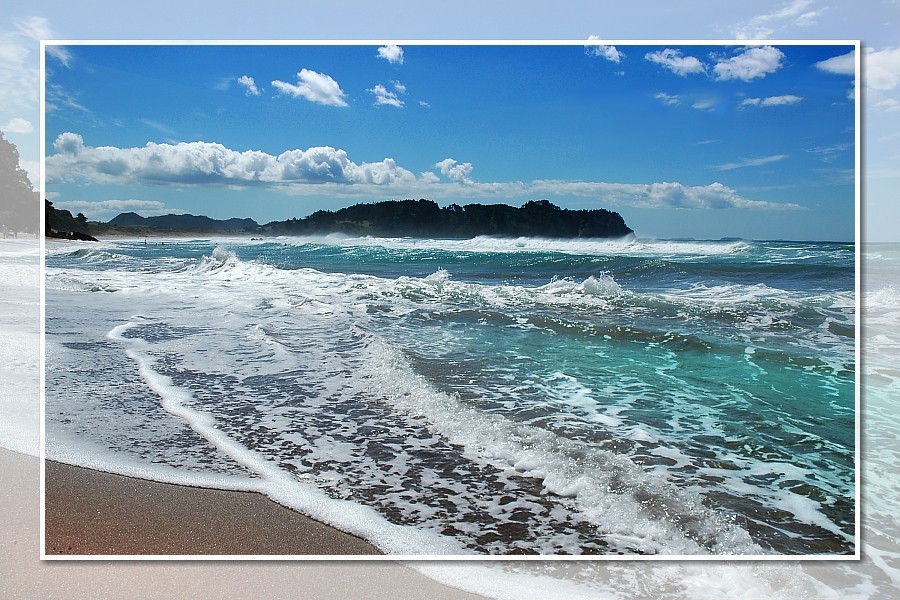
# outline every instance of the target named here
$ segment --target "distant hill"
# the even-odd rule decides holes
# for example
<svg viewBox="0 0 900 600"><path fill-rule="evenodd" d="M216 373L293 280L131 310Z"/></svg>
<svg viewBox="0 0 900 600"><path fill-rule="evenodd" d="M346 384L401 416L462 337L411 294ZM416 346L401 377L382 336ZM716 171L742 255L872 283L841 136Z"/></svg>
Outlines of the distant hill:
<svg viewBox="0 0 900 600"><path fill-rule="evenodd" d="M107 226L115 228L143 228L159 232L231 233L255 232L260 226L255 220L233 218L225 220L218 220L203 216L197 216L189 214L178 215L172 214L153 217L144 217L132 212L120 214L108 222Z"/></svg>
<svg viewBox="0 0 900 600"><path fill-rule="evenodd" d="M305 218L271 222L261 226L252 219L217 220L204 216L170 214L156 217L144 217L132 212L122 213L106 223L87 222L93 235L114 234L140 235L157 234L235 234L302 235L335 233L395 237L422 237L469 238L481 235L504 237L591 238L621 237L634 233L619 214L605 209L583 210L562 209L546 200L530 201L518 208L502 204L483 205L479 204L440 206L434 201L420 199L358 204L335 211L318 211Z"/></svg>
<svg viewBox="0 0 900 600"><path fill-rule="evenodd" d="M539 237L562 238L588 237L593 238L620 237L633 233L619 214L605 209L585 210L562 209L546 200L530 201L518 208L502 204L487 205L473 204L462 206L454 204L444 208L432 201L421 199L359 204L332 212L319 211L303 219L271 222L261 227L260 231L271 234L294 235L329 233L398 237L434 237L467 238L482 235L509 237Z"/></svg>

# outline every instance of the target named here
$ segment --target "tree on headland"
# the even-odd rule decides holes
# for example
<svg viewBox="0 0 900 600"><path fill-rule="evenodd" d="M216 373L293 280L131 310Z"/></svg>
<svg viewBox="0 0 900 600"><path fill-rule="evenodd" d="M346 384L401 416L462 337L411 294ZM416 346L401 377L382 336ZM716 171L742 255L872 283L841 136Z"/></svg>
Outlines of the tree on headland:
<svg viewBox="0 0 900 600"><path fill-rule="evenodd" d="M87 219L81 212L76 216L72 216L71 212L67 210L55 208L51 202L45 199L45 235L52 238L82 240L85 241L98 241L91 235Z"/></svg>
<svg viewBox="0 0 900 600"><path fill-rule="evenodd" d="M408 199L359 204L332 212L318 211L303 219L269 223L260 228L268 233L294 235L338 232L355 235L375 235L421 237L450 237L463 238L485 235L509 237L587 238L621 237L633 233L619 214L605 209L581 210L563 209L546 200L529 201L519 208L503 204L469 204L461 206L455 204L442 208L435 202L423 199L415 200Z"/></svg>
<svg viewBox="0 0 900 600"><path fill-rule="evenodd" d="M20 167L20 158L16 146L7 140L0 131L0 224L6 232L15 232L20 231L32 233L36 233L39 227L39 195L33 188L26 171Z"/></svg>

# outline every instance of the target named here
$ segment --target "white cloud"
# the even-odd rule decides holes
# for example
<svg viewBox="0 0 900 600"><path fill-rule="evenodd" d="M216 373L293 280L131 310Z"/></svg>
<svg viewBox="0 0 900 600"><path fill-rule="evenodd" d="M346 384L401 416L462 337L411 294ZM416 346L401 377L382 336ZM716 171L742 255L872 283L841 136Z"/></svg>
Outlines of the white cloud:
<svg viewBox="0 0 900 600"><path fill-rule="evenodd" d="M774 96L763 99L761 106L765 107L770 106L778 106L795 104L801 102L804 98L794 95L787 94L789 95Z"/></svg>
<svg viewBox="0 0 900 600"><path fill-rule="evenodd" d="M89 219L94 220L106 221L123 212L133 212L145 217L157 216L169 214L185 214L184 210L176 208L169 208L163 202L152 200L130 199L111 199L99 201L90 201L78 200L54 202L54 207L59 209L68 210L74 214L81 212Z"/></svg>
<svg viewBox="0 0 900 600"><path fill-rule="evenodd" d="M49 21L43 17L33 16L22 19L18 19L14 21L14 25L21 34L35 41L39 41L43 39L49 39L55 37L49 25Z"/></svg>
<svg viewBox="0 0 900 600"><path fill-rule="evenodd" d="M174 144L148 143L145 147L125 148L85 146L82 136L68 132L59 136L53 145L57 154L46 157L47 181L53 183L82 180L102 183L191 185L196 184L249 185L317 184L325 183L348 184L366 183L380 185L415 181L415 176L388 158L376 163L353 163L345 151L326 146L286 151L277 156L254 150L239 152L216 143L198 142L185 142Z"/></svg>
<svg viewBox="0 0 900 600"><path fill-rule="evenodd" d="M667 105L676 105L680 103L679 95L670 95L663 92L658 92L654 97L658 99Z"/></svg>
<svg viewBox="0 0 900 600"><path fill-rule="evenodd" d="M765 107L789 105L801 102L804 98L794 95L783 95L779 96L774 96L763 98L748 98L742 101L740 106L756 106Z"/></svg>
<svg viewBox="0 0 900 600"><path fill-rule="evenodd" d="M900 108L900 47L877 50L868 47L862 57L862 83L866 88L865 102L867 107L874 108L881 112L897 112Z"/></svg>
<svg viewBox="0 0 900 600"><path fill-rule="evenodd" d="M781 154L779 155L775 155L753 158L743 158L738 161L714 166L713 168L720 171L734 170L739 168L754 167L761 166L775 162L778 162L788 158L788 155Z"/></svg>
<svg viewBox="0 0 900 600"><path fill-rule="evenodd" d="M69 108L85 113L92 113L89 109L82 105L77 97L66 90L61 86L57 84L47 84L46 93L45 107L47 111L54 111Z"/></svg>
<svg viewBox="0 0 900 600"><path fill-rule="evenodd" d="M873 105L877 108L885 112L896 112L900 111L900 100L893 98L880 98L873 101Z"/></svg>
<svg viewBox="0 0 900 600"><path fill-rule="evenodd" d="M345 94L336 81L328 75L304 68L298 74L298 84L296 85L277 80L271 82L274 87L283 93L302 98L319 104L343 107L349 106L344 99Z"/></svg>
<svg viewBox="0 0 900 600"><path fill-rule="evenodd" d="M400 82L395 80L391 82L395 89L398 93L406 93L407 89L405 85Z"/></svg>
<svg viewBox="0 0 900 600"><path fill-rule="evenodd" d="M404 53L402 48L396 45L388 45L377 48L377 57L384 59L393 64L402 64L404 61Z"/></svg>
<svg viewBox="0 0 900 600"><path fill-rule="evenodd" d="M691 56L682 56L681 50L667 48L663 50L645 54L645 60L661 65L678 75L683 76L690 74L705 73L705 68L701 61L695 57Z"/></svg>
<svg viewBox="0 0 900 600"><path fill-rule="evenodd" d="M37 186L41 180L40 173L40 161L19 159L19 166L27 172L29 180L33 184L33 188Z"/></svg>
<svg viewBox="0 0 900 600"><path fill-rule="evenodd" d="M58 152L56 153L75 155L79 153L84 147L83 137L81 135L70 132L66 132L59 135L54 142L54 149Z"/></svg>
<svg viewBox="0 0 900 600"><path fill-rule="evenodd" d="M42 40L53 39L55 36L49 25L49 21L43 17L32 16L27 18L14 20L14 25L21 36L38 43ZM66 67L69 67L72 59L72 55L64 46L58 45L48 45L46 48L47 55L54 58Z"/></svg>
<svg viewBox="0 0 900 600"><path fill-rule="evenodd" d="M705 100L700 100L692 104L692 108L699 110L707 110L711 109L716 106L717 102L711 99L703 99Z"/></svg>
<svg viewBox="0 0 900 600"><path fill-rule="evenodd" d="M590 56L601 57L609 61L616 63L619 63L626 56L613 45L593 44L587 44L585 47L585 53ZM600 40L598 36L592 35L587 39L592 40Z"/></svg>
<svg viewBox="0 0 900 600"><path fill-rule="evenodd" d="M880 91L887 91L896 89L900 83L900 47L896 48L889 48L879 51L869 50L863 55L864 67L864 82L867 88Z"/></svg>
<svg viewBox="0 0 900 600"><path fill-rule="evenodd" d="M7 133L20 134L25 134L30 133L34 130L32 123L25 119L18 117L14 117L9 122L2 126L0 126L0 130L1 130Z"/></svg>
<svg viewBox="0 0 900 600"><path fill-rule="evenodd" d="M774 72L781 68L781 62L785 54L780 50L771 46L746 48L742 53L730 58L720 60L713 68L717 79L725 81L735 79L748 82Z"/></svg>
<svg viewBox="0 0 900 600"><path fill-rule="evenodd" d="M452 181L457 183L466 184L472 184L471 174L474 166L470 163L459 163L455 160L451 158L447 158L435 164L435 167L439 168L441 173Z"/></svg>
<svg viewBox="0 0 900 600"><path fill-rule="evenodd" d="M795 204L786 204L747 199L741 196L734 190L718 182L703 186L688 186L675 182L667 182L647 184L601 183L587 182L572 182L545 180L535 182L528 187L529 191L541 194L566 194L602 198L604 203L642 208L695 209L725 209L729 208L765 210L806 210L802 206Z"/></svg>
<svg viewBox="0 0 900 600"><path fill-rule="evenodd" d="M815 24L817 20L826 9L814 10L807 10L814 4L813 0L792 0L783 5L781 9L771 13L755 16L748 20L737 24L732 27L732 33L736 39L762 39L771 38L776 32L795 27L808 27Z"/></svg>
<svg viewBox="0 0 900 600"><path fill-rule="evenodd" d="M38 38L34 38L38 21L30 20L14 20L15 30L0 31L0 108L9 114L22 114L30 110L35 110L39 101L39 86L35 83L40 80L38 61L31 53L39 51ZM46 20L41 21L46 25Z"/></svg>
<svg viewBox="0 0 900 600"><path fill-rule="evenodd" d="M842 75L855 75L855 49L848 53L830 58L816 63L815 66L821 70L830 73Z"/></svg>
<svg viewBox="0 0 900 600"><path fill-rule="evenodd" d="M150 119L139 119L139 122L153 129L169 136L174 136L176 132L170 127L166 125Z"/></svg>
<svg viewBox="0 0 900 600"><path fill-rule="evenodd" d="M425 108L431 108L431 104L426 101L421 100L417 103L421 106Z"/></svg>
<svg viewBox="0 0 900 600"><path fill-rule="evenodd" d="M397 94L389 90L382 84L376 84L373 88L366 90L375 95L375 105L386 105L400 108L404 106L404 102L398 98Z"/></svg>
<svg viewBox="0 0 900 600"><path fill-rule="evenodd" d="M825 162L831 162L840 155L853 150L855 144L849 143L845 143L828 146L818 146L804 149L805 152L817 155Z"/></svg>
<svg viewBox="0 0 900 600"><path fill-rule="evenodd" d="M251 96L256 96L260 95L260 91L256 85L253 77L245 75L243 75L236 80L240 85L244 87L246 91L246 95Z"/></svg>
<svg viewBox="0 0 900 600"><path fill-rule="evenodd" d="M675 182L639 184L551 180L496 182L477 182L472 179L473 164L448 158L433 164L440 174L425 172L418 177L391 158L369 163L354 163L344 150L328 147L288 150L276 156L259 151L236 152L220 144L201 142L170 144L149 144L141 148L87 147L80 135L68 132L59 136L53 145L56 153L46 158L47 183L80 182L181 186L195 184L241 187L255 185L267 186L293 194L373 195L389 190L393 194L443 199L458 198L474 200L480 197L535 197L578 196L600 198L606 203L644 208L686 208L707 209L730 208L773 210L800 209L798 205L773 203L745 198L719 182L703 186L688 186ZM105 206L122 212L129 201Z"/></svg>
<svg viewBox="0 0 900 600"><path fill-rule="evenodd" d="M69 68L73 59L71 52L64 46L60 45L45 45L47 55L54 58L67 68Z"/></svg>

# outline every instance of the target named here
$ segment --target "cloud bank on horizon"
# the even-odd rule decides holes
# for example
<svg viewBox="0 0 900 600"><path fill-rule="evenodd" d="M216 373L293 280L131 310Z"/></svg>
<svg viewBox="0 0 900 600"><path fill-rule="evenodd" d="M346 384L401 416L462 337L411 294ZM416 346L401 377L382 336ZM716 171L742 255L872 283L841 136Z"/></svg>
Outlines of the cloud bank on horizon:
<svg viewBox="0 0 900 600"><path fill-rule="evenodd" d="M513 197L527 195L603 197L608 204L652 208L692 208L715 209L730 208L776 210L806 210L803 206L791 203L773 203L743 198L734 190L718 182L703 186L688 186L674 182L639 184L553 180L537 180L530 182L477 183L471 177L473 165L448 158L433 164L443 179L431 170L418 176L388 158L376 163L356 163L350 160L346 151L329 147L288 150L276 156L258 151L238 152L216 143L194 142L171 144L150 143L139 148L87 147L79 134L67 132L58 136L54 144L57 153L47 158L48 183L86 182L134 185L193 185L270 186L295 195L352 193L373 196L385 191L408 196L439 196L443 198L492 197ZM739 164L719 166L719 170L758 165L787 158L783 155ZM160 210L159 203L139 204L130 207ZM122 206L101 201L97 204L106 210ZM75 207L91 209L91 202L79 202Z"/></svg>

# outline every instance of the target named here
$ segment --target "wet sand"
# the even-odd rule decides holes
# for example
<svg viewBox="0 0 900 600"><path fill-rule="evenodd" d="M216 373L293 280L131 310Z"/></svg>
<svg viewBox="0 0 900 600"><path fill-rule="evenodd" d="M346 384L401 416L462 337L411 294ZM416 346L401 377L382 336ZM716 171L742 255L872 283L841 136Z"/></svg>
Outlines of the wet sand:
<svg viewBox="0 0 900 600"><path fill-rule="evenodd" d="M225 491L154 482L47 461L45 480L45 555L56 555L365 555L382 554L377 548L361 539L328 526L282 506L257 493Z"/></svg>
<svg viewBox="0 0 900 600"><path fill-rule="evenodd" d="M437 600L478 600L479 596L437 583L403 564L390 561L297 561L275 560L256 561L84 560L40 560L40 483L38 458L0 448L0 500L4 507L0 517L0 598L23 598L117 599L126 598L219 598L223 599L308 597L320 600L357 599L433 598ZM59 506L51 508L64 523L72 524L81 501L67 499ZM153 515L158 507L150 503L138 523L147 534L162 517ZM76 540L72 529L56 527L56 537L52 544L69 546L84 543ZM110 531L111 523L87 533L97 549L101 536ZM223 530L213 546L223 548L236 541L226 538ZM82 483L94 479L94 470L74 476ZM61 492L72 491L64 476L55 483ZM104 499L103 503L94 507L94 512L111 510L111 499ZM180 526L169 528L191 530L186 517L179 517ZM108 493L118 482L113 476L103 490ZM132 484L138 490L148 490L141 481ZM230 532L241 532L241 527L234 525ZM240 518L253 518L241 511ZM107 541L103 545L109 547L116 542ZM197 538L214 535L198 533ZM241 506L246 499L234 500ZM88 498L92 492L81 490Z"/></svg>

